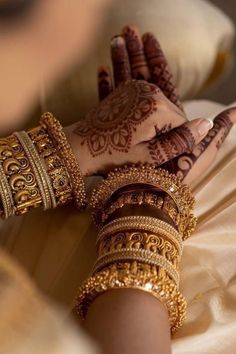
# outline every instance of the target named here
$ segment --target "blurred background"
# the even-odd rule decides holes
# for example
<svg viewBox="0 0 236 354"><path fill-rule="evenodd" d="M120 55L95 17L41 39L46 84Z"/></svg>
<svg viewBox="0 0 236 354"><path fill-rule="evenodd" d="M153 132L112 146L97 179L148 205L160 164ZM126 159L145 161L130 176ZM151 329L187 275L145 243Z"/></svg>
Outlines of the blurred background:
<svg viewBox="0 0 236 354"><path fill-rule="evenodd" d="M234 61L231 65L231 69L228 73L216 87L210 89L209 92L203 94L198 96L202 97L219 102L226 104L236 101L236 83L234 79L236 76L236 72L235 57L234 57ZM220 0L211 0L211 2L220 8L226 14L233 20L234 24L236 24L236 0L226 0L228 1ZM234 41L234 55L236 57L236 45Z"/></svg>

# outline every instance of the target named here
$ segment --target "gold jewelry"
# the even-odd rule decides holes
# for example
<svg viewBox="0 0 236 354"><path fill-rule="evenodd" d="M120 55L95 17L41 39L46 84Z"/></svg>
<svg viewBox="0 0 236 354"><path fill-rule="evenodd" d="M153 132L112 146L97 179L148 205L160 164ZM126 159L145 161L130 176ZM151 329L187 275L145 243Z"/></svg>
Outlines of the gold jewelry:
<svg viewBox="0 0 236 354"><path fill-rule="evenodd" d="M163 236L167 240L174 244L177 250L180 255L182 254L183 243L180 234L171 226L167 223L163 221L157 219L153 217L143 216L129 216L125 217L122 217L114 220L104 226L100 231L98 235L97 241L97 245L99 248L99 245L103 239L106 240L106 238L113 234L120 232L125 231L137 230L147 232L151 232L157 235Z"/></svg>
<svg viewBox="0 0 236 354"><path fill-rule="evenodd" d="M186 301L172 280L166 279L158 279L158 271L156 267L145 264L139 262L133 261L134 262L117 263L110 265L86 280L80 289L76 298L74 311L83 319L85 318L90 305L96 298L96 297L109 290L118 289L129 289L129 288L142 290L151 294L166 306L169 316L171 330L173 334L182 324L186 316Z"/></svg>
<svg viewBox="0 0 236 354"><path fill-rule="evenodd" d="M194 199L192 196L189 188L181 183L180 179L176 176L163 169L156 169L154 165L143 165L139 166L134 166L115 169L114 171L109 173L107 178L94 190L91 199L91 205L95 222L100 224L97 219L99 212L114 195L115 192L128 185L137 184L146 184L158 188L162 191L166 192L176 204L180 217L180 221L181 225L180 229L184 231L184 238L188 237L192 232L196 223L196 219L193 215L192 212L194 204Z"/></svg>
<svg viewBox="0 0 236 354"><path fill-rule="evenodd" d="M45 210L56 207L56 202L55 198L50 179L49 178L45 166L44 166L36 149L27 133L24 131L16 132L15 134L23 147L26 154L31 164L34 173L36 177L43 201L44 209Z"/></svg>
<svg viewBox="0 0 236 354"><path fill-rule="evenodd" d="M28 133L35 147L45 164L49 178L50 178L53 189L53 191L56 201L56 206L61 206L69 203L72 199L72 186L70 181L70 177L64 165L62 160L59 156L55 146L46 131L41 125L37 127L29 130Z"/></svg>
<svg viewBox="0 0 236 354"><path fill-rule="evenodd" d="M14 214L19 215L26 213L30 208L40 206L42 205L42 199L37 181L33 170L28 157L25 152L20 142L14 134L4 139L0 139L0 160L2 167L2 171L5 176L5 186L7 181L9 187L5 191L8 195L8 197L12 198L14 206L12 204L11 212L4 216L9 216Z"/></svg>
<svg viewBox="0 0 236 354"><path fill-rule="evenodd" d="M8 181L5 174L1 164L0 165L0 192L1 200L3 208L3 211L1 211L0 215L5 218L7 218L13 215L14 215L14 203L10 187L9 186Z"/></svg>
<svg viewBox="0 0 236 354"><path fill-rule="evenodd" d="M60 123L52 114L47 112L43 114L40 121L43 127L45 127L57 148L60 155L63 161L70 176L76 207L81 208L86 205L86 198L85 187L82 175L77 161L67 140L66 136Z"/></svg>
<svg viewBox="0 0 236 354"><path fill-rule="evenodd" d="M169 216L176 226L180 232L185 231L181 229L181 219L177 209L173 204L173 200L167 195L163 196L153 193L138 190L134 192L128 192L123 193L114 201L103 207L100 211L96 213L97 218L95 218L100 220L100 226L98 221L96 219L98 227L103 225L107 220L115 211L120 209L127 205L149 205L165 212Z"/></svg>
<svg viewBox="0 0 236 354"><path fill-rule="evenodd" d="M160 270L163 275L163 270L165 271L166 275L173 279L176 285L179 286L179 275L177 271L174 267L172 263L168 261L165 257L157 254L151 251L140 249L136 250L131 248L123 248L110 252L108 252L97 259L94 267L93 274L112 263L123 261L127 261L131 260L140 262L158 267L161 267Z"/></svg>

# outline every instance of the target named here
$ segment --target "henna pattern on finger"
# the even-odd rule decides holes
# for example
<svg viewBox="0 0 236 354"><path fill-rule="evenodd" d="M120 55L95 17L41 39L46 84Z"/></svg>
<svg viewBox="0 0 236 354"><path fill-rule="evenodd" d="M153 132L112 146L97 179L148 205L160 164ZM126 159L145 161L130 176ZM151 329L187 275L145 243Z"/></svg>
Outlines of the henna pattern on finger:
<svg viewBox="0 0 236 354"><path fill-rule="evenodd" d="M177 89L174 83L174 80L166 58L163 52L159 43L153 34L147 33L143 36L144 50L148 64L151 74L151 79L150 81L158 86L169 100L177 106L183 111L183 109Z"/></svg>
<svg viewBox="0 0 236 354"><path fill-rule="evenodd" d="M98 71L98 86L99 100L101 101L111 93L113 89L112 86L112 80L109 68L104 66L105 67L100 67Z"/></svg>
<svg viewBox="0 0 236 354"><path fill-rule="evenodd" d="M213 128L209 131L207 135L194 149L192 153L188 154L184 154L164 164L162 167L168 170L169 172L174 173L182 180L187 176L189 172L197 162L198 160L211 144L214 142L217 149L222 145L230 131L233 125L233 124L230 118L230 113L236 108L230 108L220 113L214 120L214 124ZM218 140L216 138L218 134Z"/></svg>
<svg viewBox="0 0 236 354"><path fill-rule="evenodd" d="M120 84L129 80L131 80L131 71L130 67L128 54L126 46L125 41L121 36L117 36L112 38L111 45L111 55L112 61L115 86L116 87Z"/></svg>
<svg viewBox="0 0 236 354"><path fill-rule="evenodd" d="M81 145L87 144L89 151L93 157L97 156L103 153L107 153L111 154L115 150L121 152L128 152L131 146L132 136L138 126L157 110L157 100L156 95L159 90L156 86L142 81L132 81L120 85L110 96L106 98L95 108L89 112L84 121L79 122L76 129L75 128L74 133L82 137Z"/></svg>
<svg viewBox="0 0 236 354"><path fill-rule="evenodd" d="M148 147L150 154L153 160L158 166L162 164L166 161L171 160L182 153L187 151L191 151L194 147L196 143L193 135L190 129L186 126L182 126L172 130L167 134L161 135L153 139L149 142Z"/></svg>
<svg viewBox="0 0 236 354"><path fill-rule="evenodd" d="M128 50L129 57L132 74L132 78L134 78L140 80L148 80L150 75L144 52L143 45L141 38L137 30L138 29L128 26L124 28L123 33L125 38L127 50Z"/></svg>

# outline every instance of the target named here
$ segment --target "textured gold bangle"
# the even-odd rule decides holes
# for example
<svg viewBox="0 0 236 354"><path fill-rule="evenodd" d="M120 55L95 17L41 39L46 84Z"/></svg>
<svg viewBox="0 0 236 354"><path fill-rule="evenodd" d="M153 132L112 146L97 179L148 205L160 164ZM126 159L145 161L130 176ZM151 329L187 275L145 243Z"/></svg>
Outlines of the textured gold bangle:
<svg viewBox="0 0 236 354"><path fill-rule="evenodd" d="M137 166L130 166L116 169L109 173L108 177L94 190L91 199L92 214L96 224L100 224L99 215L100 211L114 195L114 193L129 185L147 185L152 186L168 194L175 203L178 209L182 225L180 229L184 231L184 238L187 238L193 231L196 224L196 219L192 213L194 203L194 199L188 187L182 184L179 178L173 174L171 174L167 171L162 169L156 169L155 165L141 165Z"/></svg>
<svg viewBox="0 0 236 354"><path fill-rule="evenodd" d="M70 176L71 181L73 189L73 193L75 201L77 208L83 208L86 204L86 198L85 187L82 175L77 161L68 142L65 134L61 125L57 119L50 113L46 113L42 115L40 122L46 128L50 136L53 140L57 147L59 153L65 165Z"/></svg>
<svg viewBox="0 0 236 354"><path fill-rule="evenodd" d="M72 186L70 181L70 177L64 164L58 153L56 148L46 131L41 125L37 127L29 130L28 133L34 145L40 156L44 161L47 171L49 177L53 188L53 192L56 200L56 206L61 206L71 202L72 198Z"/></svg>
<svg viewBox="0 0 236 354"><path fill-rule="evenodd" d="M128 205L149 205L165 212L171 219L181 233L185 232L181 228L182 225L180 215L178 212L177 208L173 206L173 201L168 195L162 196L154 193L142 191L137 190L137 191L125 193L121 194L114 202L111 202L99 211L99 217L100 223L96 226L101 227L114 212Z"/></svg>
<svg viewBox="0 0 236 354"><path fill-rule="evenodd" d="M153 217L143 216L129 216L125 217L122 217L114 220L104 226L100 231L98 235L97 242L97 246L103 238L107 237L112 234L123 231L132 230L138 230L148 232L152 232L155 234L163 236L168 240L174 244L180 255L182 254L183 243L180 234L171 226L165 222L157 219Z"/></svg>
<svg viewBox="0 0 236 354"><path fill-rule="evenodd" d="M94 266L93 273L95 273L105 267L112 263L116 263L122 261L136 261L155 266L161 268L159 269L163 274L163 269L167 275L173 279L176 285L179 286L179 275L173 264L167 260L164 256L162 256L150 251L141 249L138 250L130 248L121 248L120 250L116 250L111 252L107 252L106 254L98 258Z"/></svg>
<svg viewBox="0 0 236 354"><path fill-rule="evenodd" d="M20 132L16 132L15 134L21 143L30 162L38 183L43 201L44 209L45 210L56 207L56 203L54 193L51 184L51 182L47 174L46 168L44 167L39 155L33 143L28 135L24 130Z"/></svg>
<svg viewBox="0 0 236 354"><path fill-rule="evenodd" d="M14 203L12 193L8 183L8 181L1 164L0 162L0 191L1 199L3 207L3 211L1 214L2 217L7 218L13 215L14 215Z"/></svg>
<svg viewBox="0 0 236 354"><path fill-rule="evenodd" d="M103 237L97 245L97 255L99 258L109 253L115 252L123 248L149 251L163 256L175 266L180 262L181 254L175 244L166 237L162 235L153 232L143 231L126 230L124 231L112 233L107 235L107 237Z"/></svg>
<svg viewBox="0 0 236 354"><path fill-rule="evenodd" d="M30 209L42 205L42 199L38 185L32 167L28 158L22 146L17 137L14 134L4 139L0 139L0 161L2 165L3 172L7 180L10 189L14 204L14 214L19 215L26 213Z"/></svg>
<svg viewBox="0 0 236 354"><path fill-rule="evenodd" d="M109 266L87 279L79 290L76 298L74 311L83 319L85 318L90 305L96 298L98 296L107 291L115 289L128 289L130 288L145 291L151 294L165 305L168 311L171 330L173 334L182 324L186 316L186 301L172 280L164 280L158 278L158 271L156 267L134 261L134 262L117 263Z"/></svg>

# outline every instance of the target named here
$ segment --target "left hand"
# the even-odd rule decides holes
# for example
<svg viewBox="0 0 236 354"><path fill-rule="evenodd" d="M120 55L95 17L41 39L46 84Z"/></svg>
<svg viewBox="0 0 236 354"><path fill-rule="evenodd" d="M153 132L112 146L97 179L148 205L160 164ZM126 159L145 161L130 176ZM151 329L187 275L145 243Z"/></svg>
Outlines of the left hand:
<svg viewBox="0 0 236 354"><path fill-rule="evenodd" d="M178 91L174 84L173 77L169 68L167 61L159 43L153 34L147 32L141 37L136 27L126 26L123 30L121 35L114 37L111 42L111 51L114 79L114 86L109 67L101 66L98 70L98 82L99 96L101 100L111 93L114 87L118 86L123 82L133 79L141 79L152 83L159 87L168 99L178 107L182 112L183 118L188 120L183 110ZM233 125L236 121L236 107L225 110L215 117L213 126L206 136L200 143L196 145L191 153L185 153L160 166L178 175L185 184L192 185L202 173L203 174L214 160L219 149L229 133ZM153 141L153 147L156 142Z"/></svg>

